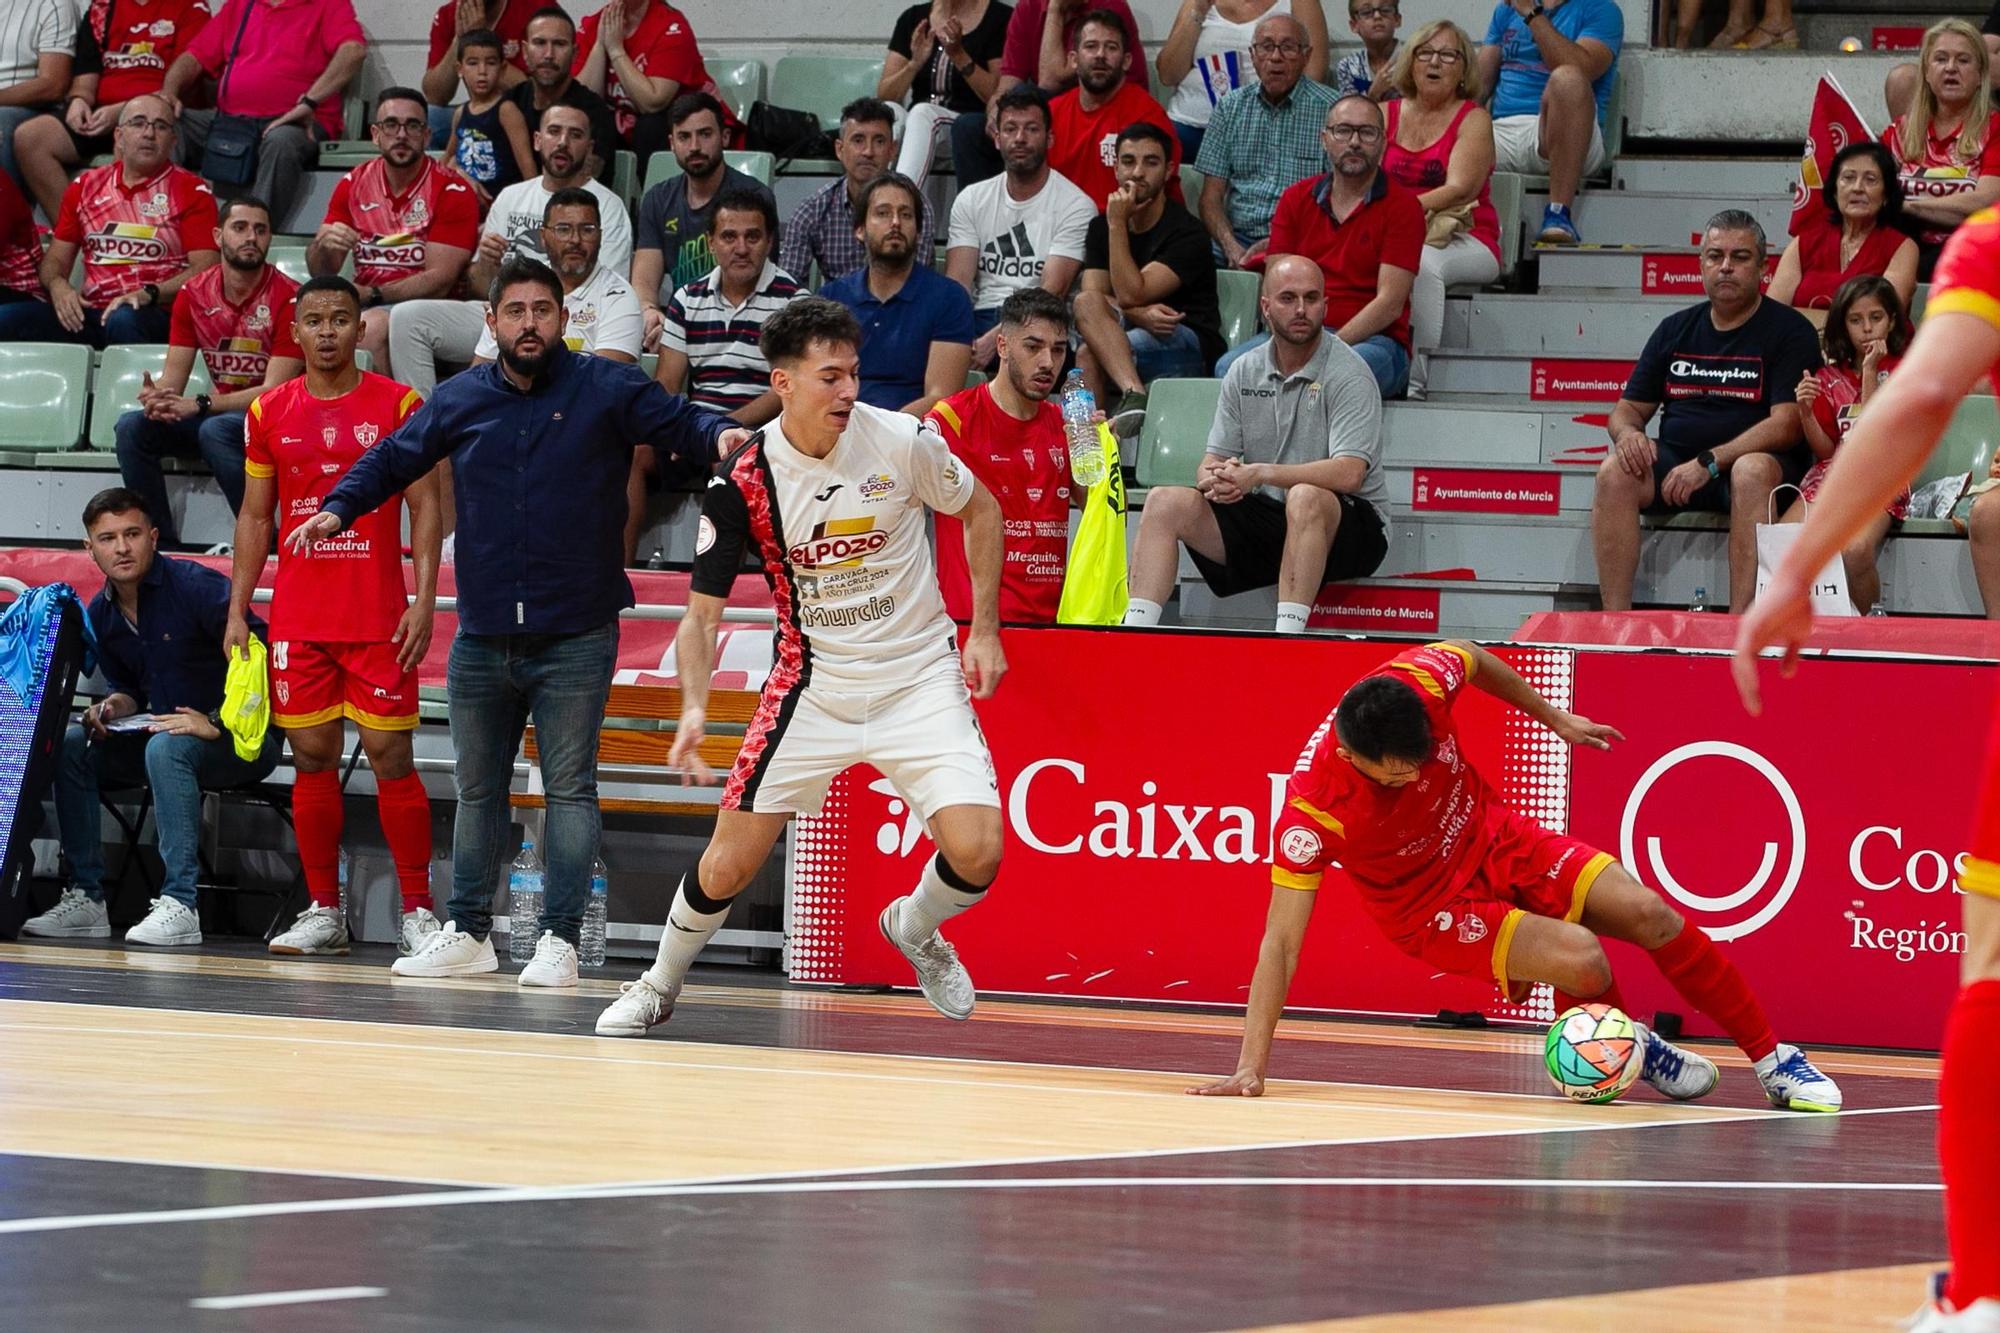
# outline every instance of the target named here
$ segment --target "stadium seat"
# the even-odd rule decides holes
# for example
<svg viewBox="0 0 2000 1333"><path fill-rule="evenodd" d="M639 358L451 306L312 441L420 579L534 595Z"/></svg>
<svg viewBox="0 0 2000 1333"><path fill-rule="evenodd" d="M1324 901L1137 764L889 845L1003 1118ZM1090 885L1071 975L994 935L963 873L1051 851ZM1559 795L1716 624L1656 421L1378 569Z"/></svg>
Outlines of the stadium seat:
<svg viewBox="0 0 2000 1333"><path fill-rule="evenodd" d="M380 151L370 139L353 140L330 140L321 145L317 165L320 170L344 172L380 156Z"/></svg>
<svg viewBox="0 0 2000 1333"><path fill-rule="evenodd" d="M726 150L724 154L725 163L769 186L774 174L774 158L769 152ZM671 152L658 152L649 161L641 196L658 184L681 174L681 168Z"/></svg>
<svg viewBox="0 0 2000 1333"><path fill-rule="evenodd" d="M76 446L83 432L91 363L91 350L84 346L24 343L0 346L0 450L33 451L67 450Z"/></svg>
<svg viewBox="0 0 2000 1333"><path fill-rule="evenodd" d="M716 84L720 97L739 121L746 121L751 103L763 99L765 94L765 67L762 59L741 55L708 55L704 61L710 75Z"/></svg>
<svg viewBox="0 0 2000 1333"><path fill-rule="evenodd" d="M302 284L310 277L306 262L306 245L282 245L274 244L268 255L268 262L296 282Z"/></svg>
<svg viewBox="0 0 2000 1333"><path fill-rule="evenodd" d="M883 62L879 56L860 57L789 55L778 58L771 75L768 100L776 106L812 112L829 133L836 131L841 108L857 98L875 95Z"/></svg>
<svg viewBox="0 0 2000 1333"><path fill-rule="evenodd" d="M1199 219L1200 199L1206 177L1189 163L1183 162L1179 168L1179 177L1183 192L1185 207Z"/></svg>
<svg viewBox="0 0 2000 1333"><path fill-rule="evenodd" d="M1917 489L1933 481L1958 474L1969 474L1969 484L1975 485L1985 480L1996 451L2000 451L2000 401L1988 394L1975 394L1962 400L1937 447L1932 452L1924 468L1912 484ZM1902 533L1951 535L1955 530L1951 519L1908 519L1896 525L1895 530ZM1962 500L1953 513L1962 520L1969 511L1969 501Z"/></svg>
<svg viewBox="0 0 2000 1333"><path fill-rule="evenodd" d="M1228 347L1235 348L1256 334L1259 323L1258 295L1261 283L1261 274L1237 269L1219 269L1217 273L1217 292L1221 318L1221 332Z"/></svg>
<svg viewBox="0 0 2000 1333"><path fill-rule="evenodd" d="M1522 213L1525 179L1516 173L1494 172L1490 178L1490 199L1497 215L1499 229L1501 272L1503 277L1513 272L1520 259L1522 243Z"/></svg>
<svg viewBox="0 0 2000 1333"><path fill-rule="evenodd" d="M615 150L609 189L625 204L628 212L636 210L638 177L637 156L632 150Z"/></svg>
<svg viewBox="0 0 2000 1333"><path fill-rule="evenodd" d="M1147 408L1138 446L1137 481L1141 488L1168 485L1192 486L1217 407L1222 381L1215 379L1186 379L1162 378L1150 384Z"/></svg>
<svg viewBox="0 0 2000 1333"><path fill-rule="evenodd" d="M970 389L987 383L988 377L984 372L974 369L969 369L966 376L964 387Z"/></svg>
<svg viewBox="0 0 2000 1333"><path fill-rule="evenodd" d="M115 429L119 417L138 406L137 397L144 375L160 376L166 359L166 347L162 345L113 345L101 353L92 386L87 443L92 450L112 451L116 447ZM193 394L213 391L204 360L197 355L189 378L188 393Z"/></svg>

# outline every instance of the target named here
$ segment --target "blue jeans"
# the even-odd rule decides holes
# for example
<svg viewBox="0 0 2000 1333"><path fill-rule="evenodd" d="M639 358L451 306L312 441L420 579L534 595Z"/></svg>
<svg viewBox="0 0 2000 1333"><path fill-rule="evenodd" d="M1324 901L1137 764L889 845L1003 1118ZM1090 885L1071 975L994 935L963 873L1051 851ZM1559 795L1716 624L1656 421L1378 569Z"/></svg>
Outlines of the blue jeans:
<svg viewBox="0 0 2000 1333"><path fill-rule="evenodd" d="M1193 330L1182 324L1164 341L1141 328L1131 327L1125 331L1141 381L1149 384L1155 379L1169 377L1203 378L1208 375L1208 366L1201 353L1200 340Z"/></svg>
<svg viewBox="0 0 2000 1333"><path fill-rule="evenodd" d="M75 723L66 732L54 791L61 843L70 869L70 884L96 900L103 900L102 816L99 787L150 787L160 856L164 867L163 894L193 908L196 902L202 792L250 785L264 780L276 766L282 743L281 732L272 727L256 761L240 760L227 734L210 741L187 735L116 733L102 741L91 741L81 723Z"/></svg>
<svg viewBox="0 0 2000 1333"><path fill-rule="evenodd" d="M427 117L429 137L427 147L431 150L440 150L447 147L450 136L450 129L454 108L450 105L430 105L427 109Z"/></svg>
<svg viewBox="0 0 2000 1333"><path fill-rule="evenodd" d="M0 108L0 170L13 177L25 195L27 186L19 171L13 145L15 133L23 123L52 109L46 106L25 107L9 106Z"/></svg>
<svg viewBox="0 0 2000 1333"><path fill-rule="evenodd" d="M242 508L245 471L245 412L222 412L178 422L151 420L140 410L124 412L115 428L116 449L124 485L142 497L164 543L179 544L179 535L171 511L160 460L164 456L201 457L212 471L234 514Z"/></svg>
<svg viewBox="0 0 2000 1333"><path fill-rule="evenodd" d="M1356 345L1352 348L1368 366L1375 378L1382 396L1385 400L1401 396L1407 390L1410 355L1407 349L1386 335L1377 334ZM1215 371L1216 378L1224 376L1230 366L1243 355L1269 341L1270 333L1260 333L1231 349L1218 361Z"/></svg>
<svg viewBox="0 0 2000 1333"><path fill-rule="evenodd" d="M75 334L62 327L51 305L35 300L0 306L0 343L19 342L84 343L100 351L109 345L164 344L168 341L170 310L160 307L122 307L106 318L95 308L86 307L84 328Z"/></svg>
<svg viewBox="0 0 2000 1333"><path fill-rule="evenodd" d="M601 828L597 783L597 747L617 655L618 623L614 621L598 629L570 635L456 636L450 651L447 676L450 732L457 753L453 891L446 910L461 931L482 939L491 931L493 894L511 847L509 797L514 762L528 720L534 721L546 803L545 824L539 851L545 870L545 896L539 927L577 945Z"/></svg>
<svg viewBox="0 0 2000 1333"><path fill-rule="evenodd" d="M1172 119L1172 124L1180 145L1180 163L1185 166L1192 166L1197 158L1201 144L1205 136L1206 126L1194 126ZM1199 210L1194 201L1189 201L1190 207Z"/></svg>

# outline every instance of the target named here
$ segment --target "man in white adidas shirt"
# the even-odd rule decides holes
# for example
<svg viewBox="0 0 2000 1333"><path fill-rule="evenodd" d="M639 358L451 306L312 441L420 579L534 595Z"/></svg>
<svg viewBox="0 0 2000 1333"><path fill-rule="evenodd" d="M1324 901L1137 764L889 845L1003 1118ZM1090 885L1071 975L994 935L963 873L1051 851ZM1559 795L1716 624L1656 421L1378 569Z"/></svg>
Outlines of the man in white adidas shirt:
<svg viewBox="0 0 2000 1333"><path fill-rule="evenodd" d="M1048 97L1033 85L1019 84L1002 94L994 103L992 132L1006 167L1003 174L962 189L954 200L949 223L946 275L969 291L974 308L973 368L986 368L995 360L999 307L1017 290L1038 286L1065 298L1082 267L1087 229L1099 210L1081 189L1048 166L1051 115Z"/></svg>
<svg viewBox="0 0 2000 1333"><path fill-rule="evenodd" d="M696 784L715 780L699 754L721 612L747 553L766 572L777 610L777 658L721 798L715 832L697 867L675 894L655 965L621 992L596 1023L599 1036L640 1036L669 1017L690 965L760 867L793 814L817 814L833 777L855 763L873 763L923 819L938 849L912 892L882 910L880 930L913 966L926 999L949 1018L965 1019L975 1006L972 982L937 926L977 903L998 874L1003 830L995 771L970 701L991 696L1007 668L999 637L998 601L1004 542L999 504L939 438L914 417L858 404L860 327L846 307L823 297L801 297L765 322L761 341L781 415L726 460L705 494L688 611L675 640L684 705L669 762ZM941 597L926 532L926 509L961 520L972 584L973 618L962 652Z"/></svg>
<svg viewBox="0 0 2000 1333"><path fill-rule="evenodd" d="M587 113L573 106L555 105L545 109L533 141L543 174L505 188L494 198L468 271L469 290L485 293L502 263L518 254L557 266L543 232L550 202L563 190L587 189L598 206L597 263L622 277L631 263L632 231L630 216L615 192L590 178L591 130ZM428 398L437 383L439 362L455 366L469 363L487 333L484 301L429 300L403 303L391 309L388 347L399 378ZM572 312L571 339L579 332Z"/></svg>

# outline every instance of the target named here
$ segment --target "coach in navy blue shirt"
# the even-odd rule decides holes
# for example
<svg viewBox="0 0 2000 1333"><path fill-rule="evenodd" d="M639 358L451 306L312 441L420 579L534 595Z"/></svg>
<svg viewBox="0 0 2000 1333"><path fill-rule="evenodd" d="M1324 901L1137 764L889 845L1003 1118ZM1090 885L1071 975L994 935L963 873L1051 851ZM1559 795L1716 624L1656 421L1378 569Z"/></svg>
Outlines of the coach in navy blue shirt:
<svg viewBox="0 0 2000 1333"><path fill-rule="evenodd" d="M859 400L875 407L922 416L940 399L963 389L975 339L973 308L964 288L928 266L929 256L918 257L915 246L922 227L925 204L916 186L904 176L886 172L869 181L855 205L856 227L868 256L867 264L824 286L820 293L852 310L861 327Z"/></svg>
<svg viewBox="0 0 2000 1333"><path fill-rule="evenodd" d="M94 495L83 512L87 548L107 580L85 612L96 638L101 674L110 692L67 731L55 786L56 813L71 878L63 896L49 911L24 923L23 933L42 937L105 938L111 933L103 889L101 786L149 788L163 870L163 888L146 918L125 935L126 943L174 947L202 942L196 906L202 792L252 784L268 776L280 755L281 735L274 727L255 760L242 760L215 716L223 701L226 665L222 644L229 604L230 578L196 563L157 554L158 532L141 496L116 487ZM252 616L251 629L261 638L266 634L263 622Z"/></svg>
<svg viewBox="0 0 2000 1333"><path fill-rule="evenodd" d="M536 954L519 979L524 986L574 986L577 946L599 834L596 745L616 661L619 611L635 603L623 562L626 483L635 444L652 444L666 478L702 479L723 451L748 434L726 418L671 395L635 366L570 352L564 344L564 291L556 274L538 261L517 258L502 266L489 293L488 322L498 344L498 360L447 380L412 419L364 455L292 540L300 545L330 537L449 458L453 465L458 631L449 656L447 686L458 798L450 920L417 954L393 965L400 975L449 976L497 970L490 940L492 897L505 859L510 856L508 790L524 724L533 717L546 796L546 818L540 850L546 881ZM538 925L516 915L510 928L527 932Z"/></svg>

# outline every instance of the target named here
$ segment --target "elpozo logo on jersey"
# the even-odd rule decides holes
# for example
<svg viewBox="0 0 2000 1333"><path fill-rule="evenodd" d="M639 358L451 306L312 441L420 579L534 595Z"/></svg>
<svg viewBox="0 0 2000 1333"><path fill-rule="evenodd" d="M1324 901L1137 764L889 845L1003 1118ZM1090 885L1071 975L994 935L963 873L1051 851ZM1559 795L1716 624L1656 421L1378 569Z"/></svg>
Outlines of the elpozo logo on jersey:
<svg viewBox="0 0 2000 1333"><path fill-rule="evenodd" d="M832 520L815 525L812 537L790 547L787 553L788 561L797 568L816 569L856 566L886 548L889 534L876 528L873 517Z"/></svg>
<svg viewBox="0 0 2000 1333"><path fill-rule="evenodd" d="M1806 830L1801 803L1791 783L1776 766L1758 752L1730 742L1697 740L1663 754L1640 776L1625 804L1620 826L1620 853L1623 864L1683 908L1717 942L1749 936L1778 916L1797 889L1806 863ZM1701 783L1702 799L1690 802L1659 801L1654 808L1731 810L1775 837L1718 838L1712 828L1682 821L1670 827L1643 820L1648 794L1671 775L1674 781ZM1670 855L1685 875L1692 865L1705 885L1712 876L1725 884L1745 870L1727 859L1746 845L1759 862L1736 888L1709 894L1685 887L1669 866ZM1774 890L1771 885L1782 858L1785 871ZM1641 826L1645 826L1643 859L1639 853Z"/></svg>
<svg viewBox="0 0 2000 1333"><path fill-rule="evenodd" d="M404 268L420 268L424 263L425 243L422 238L406 232L358 241L353 251L356 266Z"/></svg>
<svg viewBox="0 0 2000 1333"><path fill-rule="evenodd" d="M166 260L170 252L154 226L139 223L119 222L108 224L101 230L86 237L85 248L91 262L103 265L125 265Z"/></svg>

